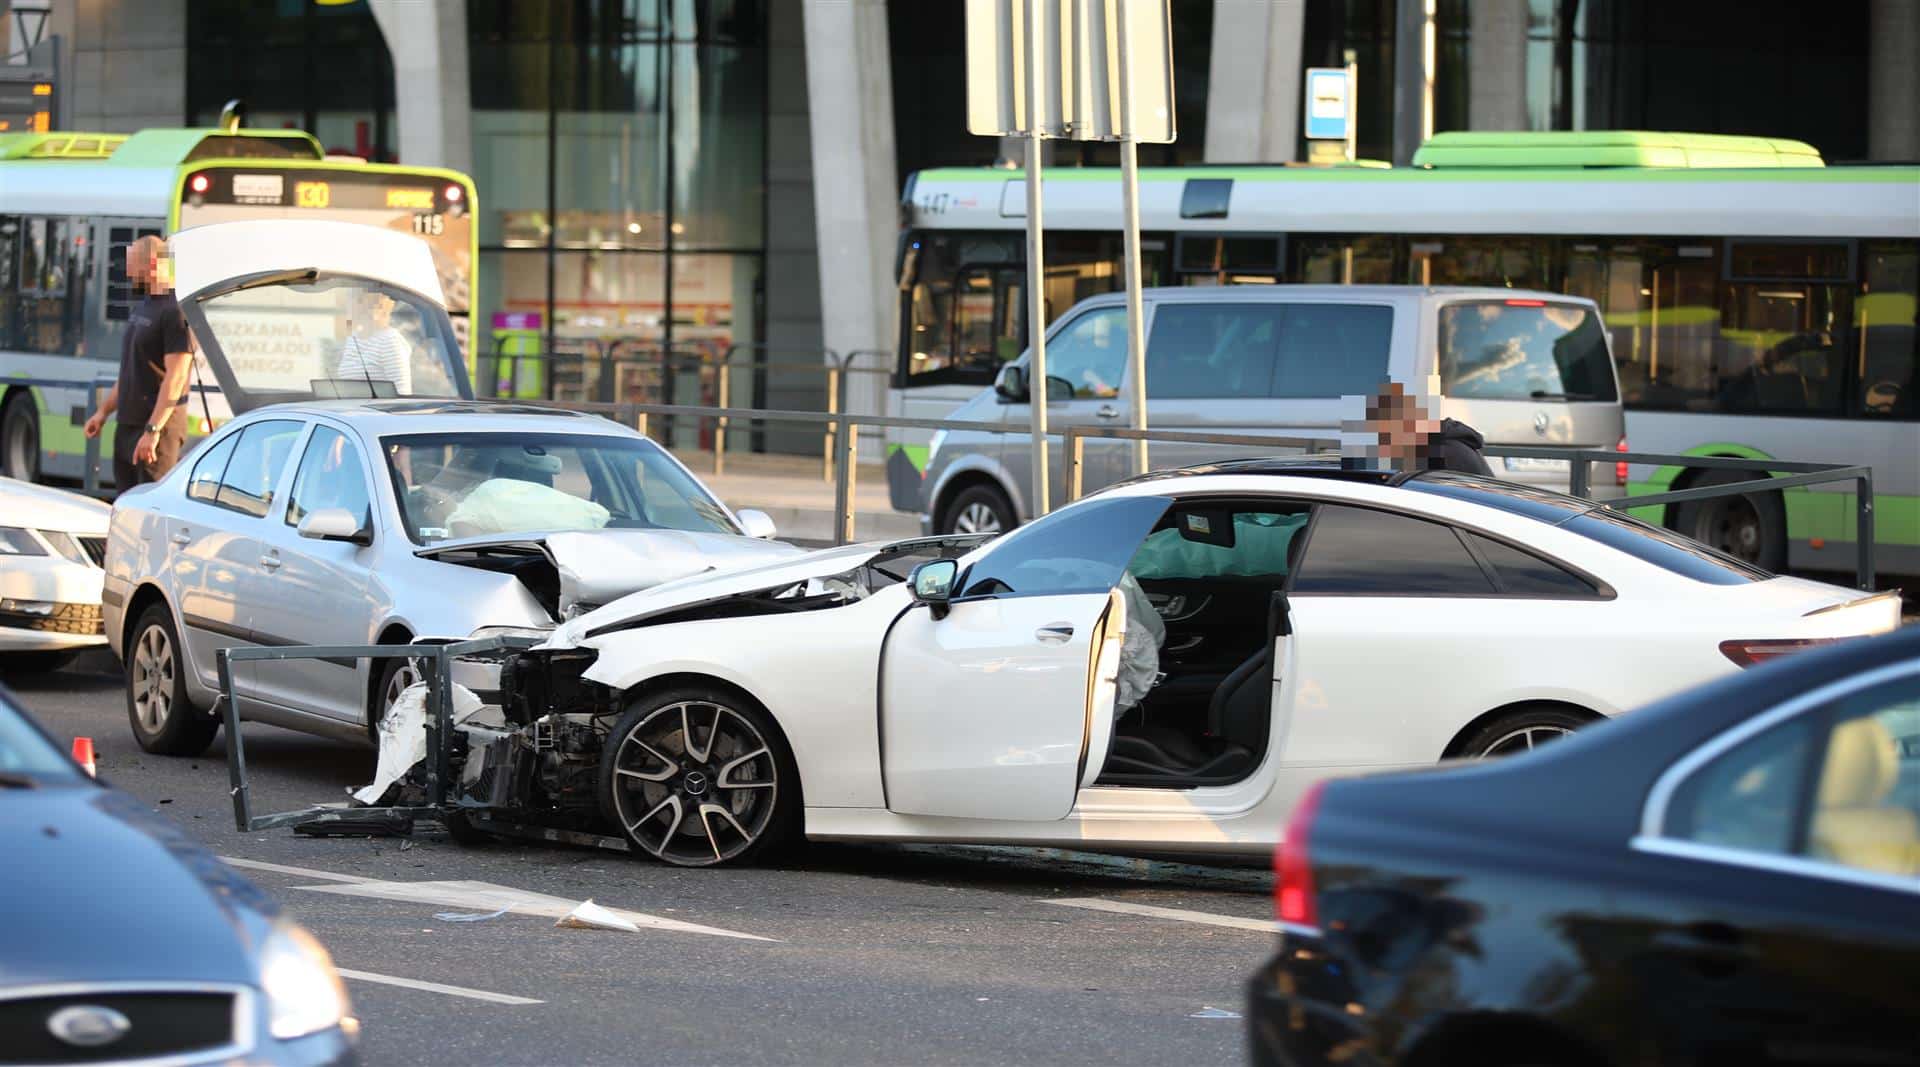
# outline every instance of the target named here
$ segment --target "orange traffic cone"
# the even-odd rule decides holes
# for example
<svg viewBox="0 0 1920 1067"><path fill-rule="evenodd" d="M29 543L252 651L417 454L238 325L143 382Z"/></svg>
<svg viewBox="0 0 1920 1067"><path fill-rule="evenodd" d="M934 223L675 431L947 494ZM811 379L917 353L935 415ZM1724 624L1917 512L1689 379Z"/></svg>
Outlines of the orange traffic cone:
<svg viewBox="0 0 1920 1067"><path fill-rule="evenodd" d="M72 759L91 776L97 776L94 747L92 740L88 737L76 737L73 742L72 749Z"/></svg>

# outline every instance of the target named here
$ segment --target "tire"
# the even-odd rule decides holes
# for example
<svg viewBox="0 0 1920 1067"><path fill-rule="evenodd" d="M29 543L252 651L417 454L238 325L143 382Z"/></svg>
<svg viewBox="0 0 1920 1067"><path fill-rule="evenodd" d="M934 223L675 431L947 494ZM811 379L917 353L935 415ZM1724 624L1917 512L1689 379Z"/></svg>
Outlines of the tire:
<svg viewBox="0 0 1920 1067"><path fill-rule="evenodd" d="M48 652L29 652L0 654L0 675L19 677L48 673L59 670L73 661L79 654L78 649Z"/></svg>
<svg viewBox="0 0 1920 1067"><path fill-rule="evenodd" d="M799 835L800 792L797 768L782 734L762 708L736 694L705 687L680 687L635 701L608 736L602 755L599 786L602 813L638 851L673 865L691 867L744 864L781 848ZM689 736L705 746L688 744Z"/></svg>
<svg viewBox="0 0 1920 1067"><path fill-rule="evenodd" d="M125 651L127 712L136 741L148 753L194 757L206 751L221 726L218 719L193 707L187 695L185 672L177 630L165 605L150 604L138 618Z"/></svg>
<svg viewBox="0 0 1920 1067"><path fill-rule="evenodd" d="M1517 753L1563 737L1589 724L1593 719L1565 708L1546 707L1517 708L1493 720L1472 733L1459 747L1458 754L1461 758L1477 759L1494 758Z"/></svg>
<svg viewBox="0 0 1920 1067"><path fill-rule="evenodd" d="M378 746L378 728L387 711L402 692L413 684L424 680L416 660L408 658L382 660L380 672L370 693L366 721L369 738Z"/></svg>
<svg viewBox="0 0 1920 1067"><path fill-rule="evenodd" d="M37 480L40 470L40 436L37 407L30 392L22 390L9 399L0 413L0 475L28 482Z"/></svg>
<svg viewBox="0 0 1920 1067"><path fill-rule="evenodd" d="M1013 507L1005 494L996 487L986 484L976 484L964 488L953 497L942 510L937 527L941 534L968 533L1004 533L1014 528L1019 523Z"/></svg>
<svg viewBox="0 0 1920 1067"><path fill-rule="evenodd" d="M1678 504L1672 526L1678 532L1767 571L1778 573L1786 566L1788 551L1784 504L1778 490ZM1688 485L1689 489L1753 481L1736 471L1710 470Z"/></svg>

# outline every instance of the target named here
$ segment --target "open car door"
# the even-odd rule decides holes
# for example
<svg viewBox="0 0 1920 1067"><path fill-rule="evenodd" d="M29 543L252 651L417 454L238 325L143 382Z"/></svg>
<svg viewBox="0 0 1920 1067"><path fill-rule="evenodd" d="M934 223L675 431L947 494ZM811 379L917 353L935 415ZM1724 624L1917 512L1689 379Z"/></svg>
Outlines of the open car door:
<svg viewBox="0 0 1920 1067"><path fill-rule="evenodd" d="M951 600L943 606L916 605L900 616L886 637L881 656L880 711L884 784L888 807L898 813L1009 820L1057 820L1069 815L1079 786L1103 765L1111 732L1113 669L1126 620L1124 599L1114 591L1137 548L1171 503L1165 496L1134 496L1092 501L1052 514L994 542L963 563Z"/></svg>
<svg viewBox="0 0 1920 1067"><path fill-rule="evenodd" d="M177 232L168 240L179 302L200 352L235 415L270 403L329 398L471 399L472 389L429 248L412 235L353 223L313 220L252 220L199 226Z"/></svg>

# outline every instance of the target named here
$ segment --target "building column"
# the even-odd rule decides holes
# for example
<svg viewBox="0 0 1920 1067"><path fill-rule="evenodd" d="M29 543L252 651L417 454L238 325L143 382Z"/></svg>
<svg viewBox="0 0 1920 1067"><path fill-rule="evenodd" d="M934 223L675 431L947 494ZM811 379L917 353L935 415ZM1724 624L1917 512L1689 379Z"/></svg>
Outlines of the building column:
<svg viewBox="0 0 1920 1067"><path fill-rule="evenodd" d="M1920 5L1910 0L1871 0L1869 18L1869 81L1868 110L1869 158L1879 160L1920 161L1920 67L1915 64L1920 52Z"/></svg>
<svg viewBox="0 0 1920 1067"><path fill-rule="evenodd" d="M1214 0L1204 160L1218 163L1294 162L1301 132L1301 98L1303 91L1302 49L1305 0Z"/></svg>
<svg viewBox="0 0 1920 1067"><path fill-rule="evenodd" d="M1526 55L1528 20L1528 0L1469 0L1469 130L1519 131L1528 129L1526 89L1527 68Z"/></svg>
<svg viewBox="0 0 1920 1067"><path fill-rule="evenodd" d="M898 228L898 198L886 0L804 0L803 12L814 209L819 253L822 334L824 345L843 358L855 352L893 353L897 340L893 261ZM884 413L887 394L886 379L878 375L851 375L848 385L849 412ZM888 356L866 355L856 365L886 366Z"/></svg>
<svg viewBox="0 0 1920 1067"><path fill-rule="evenodd" d="M445 167L467 173L472 170L471 101L465 0L369 0L369 5L388 46L393 66L399 160L408 164Z"/></svg>

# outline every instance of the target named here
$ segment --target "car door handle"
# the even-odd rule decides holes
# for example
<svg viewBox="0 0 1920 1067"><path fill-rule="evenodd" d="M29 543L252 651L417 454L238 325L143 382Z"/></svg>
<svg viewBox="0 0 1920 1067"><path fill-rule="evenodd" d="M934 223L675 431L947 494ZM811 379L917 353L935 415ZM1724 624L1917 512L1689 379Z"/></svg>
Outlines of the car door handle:
<svg viewBox="0 0 1920 1067"><path fill-rule="evenodd" d="M188 533L184 532L175 532L170 535L169 539L172 544L179 546L183 546L189 544L192 539Z"/></svg>
<svg viewBox="0 0 1920 1067"><path fill-rule="evenodd" d="M1058 644L1067 641L1073 636L1074 628L1070 623L1058 622L1039 627L1036 631L1035 635L1038 640L1044 643Z"/></svg>
<svg viewBox="0 0 1920 1067"><path fill-rule="evenodd" d="M275 554L263 554L259 560L260 565L271 570L279 568L282 564L282 560Z"/></svg>
<svg viewBox="0 0 1920 1067"><path fill-rule="evenodd" d="M1119 418L1120 412L1114 405L1108 404L1103 404L1095 411L1098 418L1111 420Z"/></svg>

